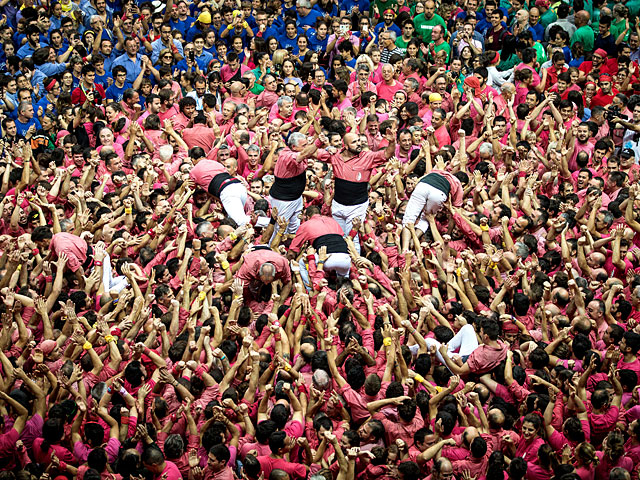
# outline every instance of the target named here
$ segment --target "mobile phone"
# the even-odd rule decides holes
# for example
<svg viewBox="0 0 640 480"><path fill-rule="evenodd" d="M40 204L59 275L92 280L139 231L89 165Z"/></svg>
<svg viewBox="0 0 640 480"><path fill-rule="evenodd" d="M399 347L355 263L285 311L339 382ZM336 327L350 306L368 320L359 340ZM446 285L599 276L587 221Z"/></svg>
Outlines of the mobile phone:
<svg viewBox="0 0 640 480"><path fill-rule="evenodd" d="M368 27L367 25L363 25L361 31L366 34L367 32L368 34Z"/></svg>
<svg viewBox="0 0 640 480"><path fill-rule="evenodd" d="M293 51L293 47L291 46L287 47L286 50L290 53L294 52Z"/></svg>
<svg viewBox="0 0 640 480"><path fill-rule="evenodd" d="M196 52L192 51L190 52L189 53L189 57L191 61L195 60L195 53Z"/></svg>
<svg viewBox="0 0 640 480"><path fill-rule="evenodd" d="M347 26L345 25L340 25L340 32L343 34L347 32Z"/></svg>

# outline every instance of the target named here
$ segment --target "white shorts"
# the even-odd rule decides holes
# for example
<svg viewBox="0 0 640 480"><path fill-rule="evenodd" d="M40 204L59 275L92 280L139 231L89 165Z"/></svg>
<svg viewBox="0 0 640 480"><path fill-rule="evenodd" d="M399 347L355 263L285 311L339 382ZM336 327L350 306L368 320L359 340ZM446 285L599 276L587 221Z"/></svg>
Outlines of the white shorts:
<svg viewBox="0 0 640 480"><path fill-rule="evenodd" d="M354 205L342 205L334 200L331 206L333 219L340 225L345 235L348 235L352 228L354 218L360 218L363 223L366 217L369 204L368 200L362 204ZM359 238L358 235L353 239L355 247L359 254L360 250Z"/></svg>
<svg viewBox="0 0 640 480"><path fill-rule="evenodd" d="M245 214L244 206L247 200L247 191L245 187L242 183L234 183L225 187L220 194L220 200L228 216L235 221L238 226L242 226L250 222L250 217Z"/></svg>
<svg viewBox="0 0 640 480"><path fill-rule="evenodd" d="M299 216L303 209L304 204L303 203L302 197L291 201L285 201L276 199L272 197L269 197L269 202L272 208L277 207L278 217L284 217L288 224L284 234L295 234L300 226L300 220ZM270 243L272 242L279 229L277 222L276 223L273 234L271 238Z"/></svg>
<svg viewBox="0 0 640 480"><path fill-rule="evenodd" d="M403 220L403 226L413 223L418 230L426 232L429 224L424 215L437 213L442 207L448 196L444 192L429 184L420 181L416 186L407 204Z"/></svg>

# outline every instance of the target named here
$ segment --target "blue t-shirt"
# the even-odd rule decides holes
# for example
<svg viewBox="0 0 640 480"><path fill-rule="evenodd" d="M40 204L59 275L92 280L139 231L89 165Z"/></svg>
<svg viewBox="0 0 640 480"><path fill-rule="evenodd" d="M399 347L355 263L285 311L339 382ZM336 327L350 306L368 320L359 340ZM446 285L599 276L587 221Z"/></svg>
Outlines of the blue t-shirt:
<svg viewBox="0 0 640 480"><path fill-rule="evenodd" d="M108 79L112 79L113 80L112 74L108 71L105 70L105 74L103 75L98 75L96 72L95 79L95 83L98 84L102 85L105 90L109 87Z"/></svg>
<svg viewBox="0 0 640 480"><path fill-rule="evenodd" d="M106 95L106 99L110 99L120 103L122 99L124 91L128 89L128 88L132 88L132 84L126 81L122 88L118 87L114 82L109 88L108 87L105 93Z"/></svg>
<svg viewBox="0 0 640 480"><path fill-rule="evenodd" d="M187 32L191 27L195 21L195 18L188 16L185 20L179 20L181 19L176 20L170 19L169 23L172 29L176 29L182 33L183 37L185 37Z"/></svg>
<svg viewBox="0 0 640 480"><path fill-rule="evenodd" d="M309 13L305 17L301 17L298 14L297 23L297 27L303 27L307 26L310 27L314 27L318 18L322 18L323 14L315 9L311 9Z"/></svg>
<svg viewBox="0 0 640 480"><path fill-rule="evenodd" d="M307 30L307 35L309 42L309 48L314 51L319 53L325 51L326 51L328 43L328 36L327 34L323 40L319 40L317 37L317 32L312 29Z"/></svg>
<svg viewBox="0 0 640 480"><path fill-rule="evenodd" d="M15 122L17 129L17 134L23 136L27 133L28 129L33 125L35 125L37 131L42 128L40 123L35 117L31 119L26 123L23 123L16 119ZM35 116L35 111L34 114Z"/></svg>

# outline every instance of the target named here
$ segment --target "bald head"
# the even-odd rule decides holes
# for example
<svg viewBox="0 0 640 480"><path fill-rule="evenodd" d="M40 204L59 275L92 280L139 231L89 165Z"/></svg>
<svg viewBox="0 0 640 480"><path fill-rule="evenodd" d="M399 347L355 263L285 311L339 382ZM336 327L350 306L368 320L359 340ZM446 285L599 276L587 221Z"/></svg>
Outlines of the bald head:
<svg viewBox="0 0 640 480"><path fill-rule="evenodd" d="M580 11L576 12L574 17L576 26L583 26L588 24L590 19L590 13L584 10Z"/></svg>
<svg viewBox="0 0 640 480"><path fill-rule="evenodd" d="M230 87L230 90L233 95L240 93L244 86L241 82L237 81L236 81L232 83Z"/></svg>
<svg viewBox="0 0 640 480"><path fill-rule="evenodd" d="M501 428L505 420L505 415L499 408L494 408L488 411L487 418L491 429L497 429Z"/></svg>

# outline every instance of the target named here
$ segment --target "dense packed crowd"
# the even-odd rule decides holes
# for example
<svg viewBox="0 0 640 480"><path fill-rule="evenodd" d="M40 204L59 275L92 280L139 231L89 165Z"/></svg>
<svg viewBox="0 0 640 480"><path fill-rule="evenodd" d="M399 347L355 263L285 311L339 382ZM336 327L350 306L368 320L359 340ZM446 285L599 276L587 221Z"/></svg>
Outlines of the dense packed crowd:
<svg viewBox="0 0 640 480"><path fill-rule="evenodd" d="M0 253L0 480L508 480L637 480L640 461L640 169L640 1L460 0L173 0L136 3L132 0L0 0Z"/></svg>

